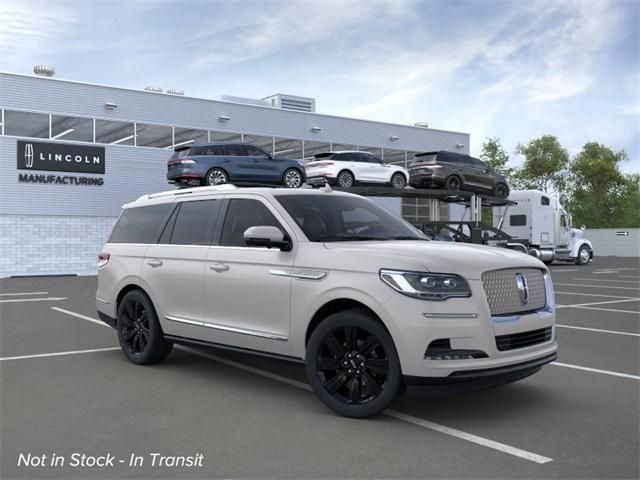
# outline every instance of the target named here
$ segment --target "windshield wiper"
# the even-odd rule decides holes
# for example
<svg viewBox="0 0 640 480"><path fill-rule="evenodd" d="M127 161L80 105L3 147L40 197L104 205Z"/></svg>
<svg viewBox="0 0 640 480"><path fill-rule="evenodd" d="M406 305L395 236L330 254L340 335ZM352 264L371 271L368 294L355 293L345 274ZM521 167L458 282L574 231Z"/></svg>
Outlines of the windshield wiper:
<svg viewBox="0 0 640 480"><path fill-rule="evenodd" d="M398 236L388 237L388 239L393 240L415 240L428 241L428 238L406 235L402 235Z"/></svg>

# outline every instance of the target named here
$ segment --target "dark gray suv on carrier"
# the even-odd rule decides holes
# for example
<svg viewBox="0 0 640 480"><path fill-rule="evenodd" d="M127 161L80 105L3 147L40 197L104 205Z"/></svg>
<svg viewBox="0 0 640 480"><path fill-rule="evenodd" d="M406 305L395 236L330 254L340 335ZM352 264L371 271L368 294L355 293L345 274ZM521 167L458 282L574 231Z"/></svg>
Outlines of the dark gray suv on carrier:
<svg viewBox="0 0 640 480"><path fill-rule="evenodd" d="M300 188L305 181L304 168L300 162L295 160L274 157L252 144L240 142L215 142L217 143L194 144L177 147L167 166L167 180L179 184L202 185L218 185L230 182L236 184L260 184L281 185L291 188Z"/></svg>
<svg viewBox="0 0 640 480"><path fill-rule="evenodd" d="M450 191L469 190L479 191L491 194L499 198L507 198L509 194L509 186L506 178L478 159L464 154L446 151L417 153L408 168L410 176L410 185L416 188L443 188Z"/></svg>

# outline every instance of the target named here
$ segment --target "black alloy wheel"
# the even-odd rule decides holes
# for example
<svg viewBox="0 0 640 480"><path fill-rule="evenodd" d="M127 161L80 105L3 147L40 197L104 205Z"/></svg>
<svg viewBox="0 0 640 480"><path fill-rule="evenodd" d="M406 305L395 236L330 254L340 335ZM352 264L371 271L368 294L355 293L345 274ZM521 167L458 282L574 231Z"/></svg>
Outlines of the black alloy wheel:
<svg viewBox="0 0 640 480"><path fill-rule="evenodd" d="M345 171L340 172L337 178L337 182L339 187L344 188L349 188L353 186L355 182L353 174L350 172L345 170Z"/></svg>
<svg viewBox="0 0 640 480"><path fill-rule="evenodd" d="M505 199L509 196L509 191L508 187L504 184L500 183L495 187L494 192L494 196L501 199Z"/></svg>
<svg viewBox="0 0 640 480"><path fill-rule="evenodd" d="M283 185L288 188L300 188L303 183L303 179L302 175L298 169L294 168L289 168L284 172L283 179Z"/></svg>
<svg viewBox="0 0 640 480"><path fill-rule="evenodd" d="M321 401L334 411L345 416L360 418L374 415L386 409L398 396L402 385L399 361L393 341L383 326L366 311L357 309L337 313L330 316L315 329L308 343L306 366L308 379L314 391Z"/></svg>
<svg viewBox="0 0 640 480"><path fill-rule="evenodd" d="M119 304L117 316L117 334L122 349L126 357L132 362L138 364L147 364L159 362L169 354L172 348L172 343L165 340L154 309L148 297L141 290L134 290L127 293Z"/></svg>
<svg viewBox="0 0 640 480"><path fill-rule="evenodd" d="M205 184L211 186L219 185L224 184L228 182L228 178L226 172L219 168L213 168L208 172L205 180Z"/></svg>
<svg viewBox="0 0 640 480"><path fill-rule="evenodd" d="M446 190L451 191L457 191L461 190L461 183L460 179L456 176L455 175L448 178L445 183Z"/></svg>
<svg viewBox="0 0 640 480"><path fill-rule="evenodd" d="M401 173L396 173L392 176L391 181L392 187L396 189L404 189L406 186L406 177Z"/></svg>

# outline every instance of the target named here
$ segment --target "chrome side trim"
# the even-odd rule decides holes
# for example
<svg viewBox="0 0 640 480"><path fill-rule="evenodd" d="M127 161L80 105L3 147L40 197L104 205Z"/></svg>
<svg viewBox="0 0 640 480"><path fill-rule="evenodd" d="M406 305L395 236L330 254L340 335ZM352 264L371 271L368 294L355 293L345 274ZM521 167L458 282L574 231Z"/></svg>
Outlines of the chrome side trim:
<svg viewBox="0 0 640 480"><path fill-rule="evenodd" d="M192 325L199 326L204 326L204 322L195 321L169 316L165 316L166 319L174 322Z"/></svg>
<svg viewBox="0 0 640 480"><path fill-rule="evenodd" d="M203 322L190 320L171 316L165 316L166 319L174 322L197 326L219 330L234 333L253 336L263 338L279 341L288 341L288 337L270 333L250 330Z"/></svg>
<svg viewBox="0 0 640 480"><path fill-rule="evenodd" d="M324 271L316 270L294 269L289 270L277 269L270 269L269 272L272 275L279 276L283 276L295 278L314 280L319 280L327 276L328 272Z"/></svg>
<svg viewBox="0 0 640 480"><path fill-rule="evenodd" d="M479 314L473 313L423 313L423 316L430 318L463 318L467 319L472 318L477 318Z"/></svg>

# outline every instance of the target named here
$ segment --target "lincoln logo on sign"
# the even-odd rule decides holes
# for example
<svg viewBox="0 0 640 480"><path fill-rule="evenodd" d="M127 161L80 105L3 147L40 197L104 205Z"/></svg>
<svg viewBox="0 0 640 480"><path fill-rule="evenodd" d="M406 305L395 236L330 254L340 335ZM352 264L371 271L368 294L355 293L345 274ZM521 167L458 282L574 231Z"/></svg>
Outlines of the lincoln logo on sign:
<svg viewBox="0 0 640 480"><path fill-rule="evenodd" d="M28 142L19 140L17 151L17 168L19 169L71 172L105 174L105 148L99 146L48 142Z"/></svg>

